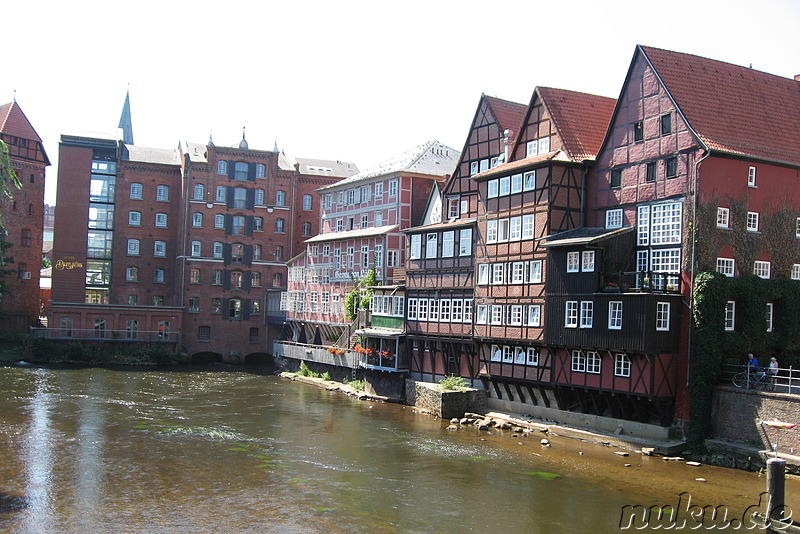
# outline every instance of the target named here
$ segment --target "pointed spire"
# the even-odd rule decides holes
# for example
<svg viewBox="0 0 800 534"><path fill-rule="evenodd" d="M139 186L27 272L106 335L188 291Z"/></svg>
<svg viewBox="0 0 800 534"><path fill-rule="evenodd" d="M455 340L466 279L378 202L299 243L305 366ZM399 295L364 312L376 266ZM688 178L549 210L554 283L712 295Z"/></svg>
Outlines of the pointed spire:
<svg viewBox="0 0 800 534"><path fill-rule="evenodd" d="M133 145L134 143L132 125L132 120L130 107L129 88L127 89L124 104L118 127L123 130L123 143Z"/></svg>
<svg viewBox="0 0 800 534"><path fill-rule="evenodd" d="M245 137L245 127L243 127L242 139L239 144L239 148L242 149L248 149L249 147Z"/></svg>
<svg viewBox="0 0 800 534"><path fill-rule="evenodd" d="M214 146L213 138L212 133L211 131L209 134L209 137L208 146Z"/></svg>
<svg viewBox="0 0 800 534"><path fill-rule="evenodd" d="M279 152L279 148L277 144L277 138L275 138L273 152Z"/></svg>

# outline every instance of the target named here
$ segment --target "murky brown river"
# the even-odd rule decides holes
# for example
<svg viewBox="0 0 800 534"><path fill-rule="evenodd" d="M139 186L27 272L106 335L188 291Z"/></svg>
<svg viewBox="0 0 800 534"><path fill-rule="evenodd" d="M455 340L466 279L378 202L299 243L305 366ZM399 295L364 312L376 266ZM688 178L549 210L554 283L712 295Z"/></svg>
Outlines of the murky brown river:
<svg viewBox="0 0 800 534"><path fill-rule="evenodd" d="M694 503L728 506L729 518L738 517L757 500L766 483L757 474L664 461L657 457L619 457L609 448L551 436L552 448L543 448L536 437L512 437L510 432L444 431L446 423L402 406L359 401L313 387L236 368L189 369L160 371L0 367L0 532L27 533L303 533L618 532L622 505L677 505L680 492L690 492ZM800 509L796 482L787 486L789 504Z"/></svg>

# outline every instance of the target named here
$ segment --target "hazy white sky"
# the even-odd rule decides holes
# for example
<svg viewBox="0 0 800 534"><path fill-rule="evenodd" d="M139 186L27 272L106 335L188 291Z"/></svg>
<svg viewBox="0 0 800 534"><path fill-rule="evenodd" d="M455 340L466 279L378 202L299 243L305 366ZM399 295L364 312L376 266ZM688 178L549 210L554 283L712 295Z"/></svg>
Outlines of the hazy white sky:
<svg viewBox="0 0 800 534"><path fill-rule="evenodd" d="M59 136L66 131L115 132L129 83L134 134L137 145L173 149L180 140L206 142L211 132L217 145L237 145L245 125L250 148L271 150L275 142L293 156L354 161L361 170L433 138L461 150L481 93L526 103L537 84L617 97L637 43L714 58L787 77L800 73L800 1L792 0L673 0L664 2L564 0L560 3L534 1L476 2L471 0L379 2L291 0L287 1L187 2L140 0L136 2L48 0L6 3L3 8L3 52L0 58L0 104L15 97L42 139L53 164L47 171L47 202L54 203Z"/></svg>

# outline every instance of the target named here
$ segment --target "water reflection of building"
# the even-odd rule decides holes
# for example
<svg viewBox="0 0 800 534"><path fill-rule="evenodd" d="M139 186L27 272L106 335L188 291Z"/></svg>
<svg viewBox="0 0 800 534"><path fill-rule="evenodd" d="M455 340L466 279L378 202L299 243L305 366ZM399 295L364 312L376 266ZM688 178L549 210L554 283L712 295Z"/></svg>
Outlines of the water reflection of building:
<svg viewBox="0 0 800 534"><path fill-rule="evenodd" d="M9 271L3 278L5 288L0 305L0 330L27 331L28 327L37 325L40 306L39 284L42 255L43 218L45 170L50 163L40 138L16 101L0 106L0 137L8 148L9 159L21 186L17 188L9 182L10 198L0 198L0 211L3 217L4 240L12 246L3 252L4 256L13 258L13 263L5 266Z"/></svg>

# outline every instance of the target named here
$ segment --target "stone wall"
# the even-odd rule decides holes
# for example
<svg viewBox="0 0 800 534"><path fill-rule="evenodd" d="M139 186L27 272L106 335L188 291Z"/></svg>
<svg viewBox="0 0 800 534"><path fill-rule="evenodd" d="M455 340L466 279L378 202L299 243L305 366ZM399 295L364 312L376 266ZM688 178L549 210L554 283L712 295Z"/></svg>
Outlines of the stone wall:
<svg viewBox="0 0 800 534"><path fill-rule="evenodd" d="M412 380L406 380L406 402L423 410L443 418L462 417L467 411L480 411L486 406L486 391L477 389L467 389L459 391L445 391L437 384L425 382L419 382Z"/></svg>
<svg viewBox="0 0 800 534"><path fill-rule="evenodd" d="M800 396L780 393L760 392L729 387L718 387L715 392L712 414L713 438L765 449L770 449L770 443L774 443L776 435L779 431L779 451L785 454L796 455L800 454ZM768 428L764 431L759 423L762 420L776 420L798 424L797 428L786 430Z"/></svg>

